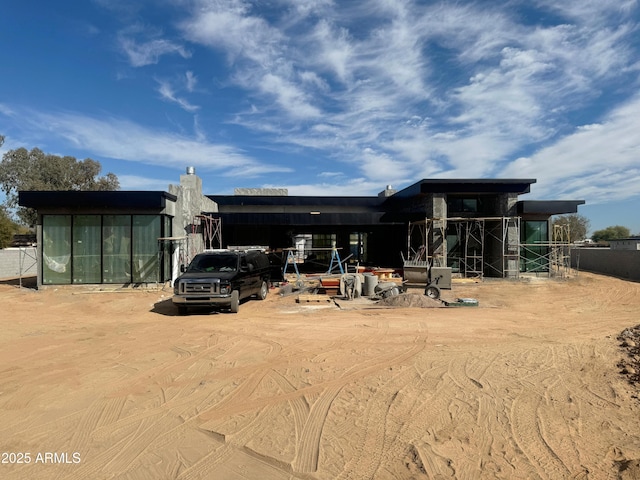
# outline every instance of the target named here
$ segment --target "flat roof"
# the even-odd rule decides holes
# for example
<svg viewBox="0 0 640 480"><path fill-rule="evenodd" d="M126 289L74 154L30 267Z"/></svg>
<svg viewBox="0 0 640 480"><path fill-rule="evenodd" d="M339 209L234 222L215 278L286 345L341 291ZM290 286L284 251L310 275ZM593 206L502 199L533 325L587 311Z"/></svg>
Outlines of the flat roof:
<svg viewBox="0 0 640 480"><path fill-rule="evenodd" d="M527 200L525 201L518 201L516 205L518 215L519 214L532 214L553 215L577 213L578 206L585 204L585 200Z"/></svg>
<svg viewBox="0 0 640 480"><path fill-rule="evenodd" d="M431 193L446 193L450 194L463 193L515 193L520 194L529 193L531 184L536 183L536 179L423 179L399 191L392 197L407 197Z"/></svg>
<svg viewBox="0 0 640 480"><path fill-rule="evenodd" d="M38 209L53 208L69 208L98 209L102 208L131 209L147 209L152 210L165 208L167 200L173 202L178 199L175 195L162 191L19 191L19 206Z"/></svg>

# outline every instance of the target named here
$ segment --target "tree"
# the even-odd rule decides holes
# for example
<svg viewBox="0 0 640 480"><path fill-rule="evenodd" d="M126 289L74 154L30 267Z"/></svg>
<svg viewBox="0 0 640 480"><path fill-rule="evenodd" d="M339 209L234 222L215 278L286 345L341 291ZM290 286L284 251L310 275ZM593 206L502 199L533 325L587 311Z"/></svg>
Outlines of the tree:
<svg viewBox="0 0 640 480"><path fill-rule="evenodd" d="M626 238L630 238L630 230L626 227L617 225L615 226L610 226L604 229L600 230L594 232L592 236L592 240L596 242L606 242L617 239Z"/></svg>
<svg viewBox="0 0 640 480"><path fill-rule="evenodd" d="M15 210L20 220L27 225L34 225L36 217L35 213L32 209L18 208L18 192L32 190L50 191L57 190L119 190L119 180L113 173L109 173L102 177L98 176L102 168L100 163L88 158L82 161L70 156L61 157L56 155L46 154L36 147L30 151L24 148L19 148L5 153L0 164L0 183L2 191L6 194L5 206L10 210Z"/></svg>
<svg viewBox="0 0 640 480"><path fill-rule="evenodd" d="M0 249L6 248L10 246L13 238L14 233L17 231L17 227L14 222L12 222L9 216L6 212L5 209L0 206Z"/></svg>
<svg viewBox="0 0 640 480"><path fill-rule="evenodd" d="M584 216L577 214L570 214L556 217L552 222L552 226L568 226L569 231L568 232L569 237L567 241L571 242L579 241L585 239L590 226L590 221Z"/></svg>

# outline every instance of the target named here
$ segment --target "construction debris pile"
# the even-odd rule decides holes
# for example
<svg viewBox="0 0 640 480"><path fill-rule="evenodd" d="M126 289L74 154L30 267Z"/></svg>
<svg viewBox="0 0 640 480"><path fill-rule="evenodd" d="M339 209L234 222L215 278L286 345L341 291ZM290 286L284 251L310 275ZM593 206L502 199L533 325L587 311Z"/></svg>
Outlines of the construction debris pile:
<svg viewBox="0 0 640 480"><path fill-rule="evenodd" d="M621 342L620 346L623 350L626 357L617 364L620 369L620 373L626 377L631 384L640 384L640 325L624 329L617 338Z"/></svg>
<svg viewBox="0 0 640 480"><path fill-rule="evenodd" d="M434 308L464 306L478 306L478 302L474 299L457 298L453 301L447 301L440 298L438 289L438 295L434 297L424 287L418 288L413 287L408 291L407 282L399 272L392 269L375 269L361 273L285 275L285 281L280 288L280 296L296 295L297 303L322 303L340 300L352 303L357 299L361 305L377 305L383 307L412 308Z"/></svg>

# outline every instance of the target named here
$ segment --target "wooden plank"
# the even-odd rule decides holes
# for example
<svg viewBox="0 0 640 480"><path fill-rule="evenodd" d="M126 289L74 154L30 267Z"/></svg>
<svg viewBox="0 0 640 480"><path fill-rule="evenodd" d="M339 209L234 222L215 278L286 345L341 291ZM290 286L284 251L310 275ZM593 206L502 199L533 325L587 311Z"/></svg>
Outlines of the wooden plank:
<svg viewBox="0 0 640 480"><path fill-rule="evenodd" d="M331 302L331 298L329 295L311 294L300 294L297 299L297 303L302 303L307 302L305 303L314 302L318 303L327 302Z"/></svg>

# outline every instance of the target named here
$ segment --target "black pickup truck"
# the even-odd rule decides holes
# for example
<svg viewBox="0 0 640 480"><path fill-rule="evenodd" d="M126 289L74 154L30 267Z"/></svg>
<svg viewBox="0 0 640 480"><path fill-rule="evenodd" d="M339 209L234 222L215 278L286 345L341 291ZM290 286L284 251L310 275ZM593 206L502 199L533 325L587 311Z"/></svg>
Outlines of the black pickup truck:
<svg viewBox="0 0 640 480"><path fill-rule="evenodd" d="M261 251L253 250L242 251L226 250L213 250L196 255L187 268L181 267L184 273L175 280L173 302L177 307L180 314L186 314L189 306L227 308L234 313L238 313L240 300L256 295L261 300L266 298L269 290L270 272L270 265L268 256Z"/></svg>

